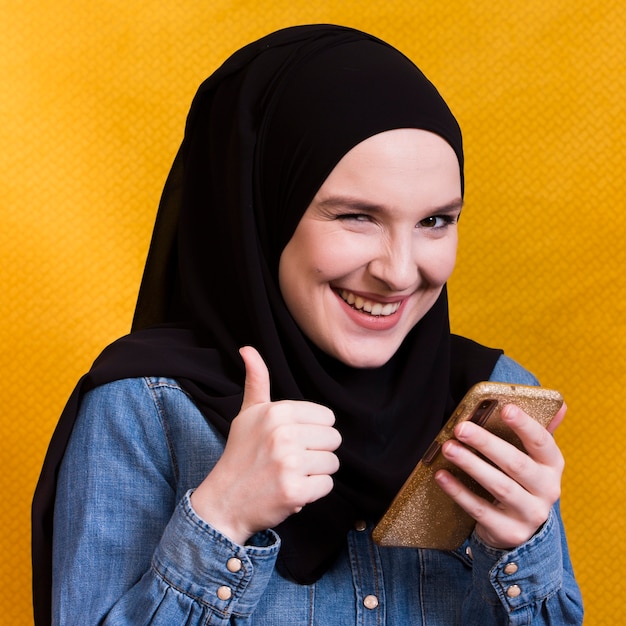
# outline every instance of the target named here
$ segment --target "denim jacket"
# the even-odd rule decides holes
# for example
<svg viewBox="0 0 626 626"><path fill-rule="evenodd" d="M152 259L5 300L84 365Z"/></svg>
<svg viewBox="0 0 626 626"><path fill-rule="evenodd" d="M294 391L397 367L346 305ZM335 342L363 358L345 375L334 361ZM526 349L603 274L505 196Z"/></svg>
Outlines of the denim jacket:
<svg viewBox="0 0 626 626"><path fill-rule="evenodd" d="M60 471L55 509L53 561L53 623L63 625L248 625L278 626L321 625L421 625L582 624L582 601L572 570L558 507L554 508L547 522L528 542L509 552L485 546L474 533L456 552L375 546L370 536L371 524L357 519L341 556L317 583L302 586L282 578L274 568L281 540L271 529L257 534L244 546L235 544L196 515L190 504L190 493L204 478L222 454L224 442L174 379L142 378L117 381L92 390L85 397ZM536 380L512 360L502 356L490 380L536 385Z"/></svg>

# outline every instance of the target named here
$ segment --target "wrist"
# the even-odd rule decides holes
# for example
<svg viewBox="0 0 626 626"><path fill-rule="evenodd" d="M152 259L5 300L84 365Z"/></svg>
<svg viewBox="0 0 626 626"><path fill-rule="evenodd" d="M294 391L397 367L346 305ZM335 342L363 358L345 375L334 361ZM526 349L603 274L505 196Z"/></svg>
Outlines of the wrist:
<svg viewBox="0 0 626 626"><path fill-rule="evenodd" d="M249 531L241 524L240 515L240 511L231 506L226 503L225 499L214 493L203 482L198 488L191 493L190 498L191 505L195 513L205 522L232 541L232 542L243 546L246 542L254 533Z"/></svg>

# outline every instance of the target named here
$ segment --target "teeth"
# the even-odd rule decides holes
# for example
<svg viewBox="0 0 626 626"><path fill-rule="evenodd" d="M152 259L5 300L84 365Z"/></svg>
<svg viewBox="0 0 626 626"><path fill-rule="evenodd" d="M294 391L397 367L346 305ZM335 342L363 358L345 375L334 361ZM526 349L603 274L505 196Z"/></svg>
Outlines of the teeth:
<svg viewBox="0 0 626 626"><path fill-rule="evenodd" d="M396 312L400 306L400 302L390 303L385 304L365 299L346 290L341 290L340 294L343 300L349 304L354 308L368 313L374 316L388 316Z"/></svg>

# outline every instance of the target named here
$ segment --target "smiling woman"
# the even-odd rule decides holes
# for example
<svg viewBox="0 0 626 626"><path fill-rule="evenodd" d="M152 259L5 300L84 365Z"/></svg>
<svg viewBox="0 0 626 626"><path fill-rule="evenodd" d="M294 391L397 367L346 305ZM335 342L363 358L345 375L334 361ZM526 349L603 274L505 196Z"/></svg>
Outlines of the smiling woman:
<svg viewBox="0 0 626 626"><path fill-rule="evenodd" d="M563 461L555 440L523 411L509 410L508 422L527 448L525 453L478 428L458 434L464 445L445 448L448 456L499 498L497 503L477 497L450 474L440 476L442 489L476 519L475 529L454 552L375 546L370 533L466 389L481 379L536 385L535 378L501 352L450 334L445 284L454 267L463 190L463 149L458 123L435 88L405 56L378 39L348 28L323 25L290 28L270 35L240 50L200 86L188 116L185 137L163 192L131 334L108 346L73 392L49 448L33 505L33 554L36 624L271 624L275 626L301 624L580 624L583 613L557 504Z"/></svg>
<svg viewBox="0 0 626 626"><path fill-rule="evenodd" d="M280 289L290 312L301 329L324 352L353 367L378 367L388 362L410 331L431 307L439 296L454 267L457 243L457 222L462 202L458 159L450 145L434 133L416 129L396 129L372 136L351 149L339 162L322 185L301 219L291 239L282 253L279 266Z"/></svg>

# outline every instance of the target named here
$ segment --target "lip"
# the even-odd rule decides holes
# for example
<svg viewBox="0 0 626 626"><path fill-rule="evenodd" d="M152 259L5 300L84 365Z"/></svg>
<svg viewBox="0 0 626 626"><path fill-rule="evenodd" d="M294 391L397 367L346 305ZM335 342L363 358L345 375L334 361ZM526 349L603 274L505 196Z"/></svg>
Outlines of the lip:
<svg viewBox="0 0 626 626"><path fill-rule="evenodd" d="M399 297L382 297L367 293L348 290L357 295L370 300L386 304L400 302L400 306L396 312L387 316L374 316L356 309L346 302L339 294L340 290L334 289L334 293L341 307L348 317L357 325L367 330L382 331L389 330L395 327L399 322L402 316L402 312L406 303L407 299Z"/></svg>
<svg viewBox="0 0 626 626"><path fill-rule="evenodd" d="M385 304L390 303L402 302L407 299L407 296L398 296L392 297L386 296L382 296L378 294L368 292L356 291L348 288L332 286L333 290L338 294L342 291L346 291L352 293L356 296L359 296L365 299Z"/></svg>

